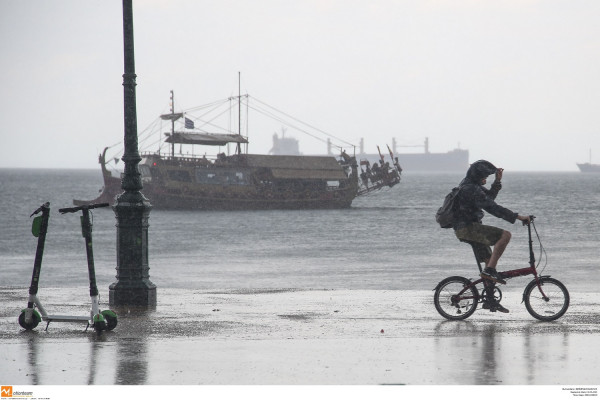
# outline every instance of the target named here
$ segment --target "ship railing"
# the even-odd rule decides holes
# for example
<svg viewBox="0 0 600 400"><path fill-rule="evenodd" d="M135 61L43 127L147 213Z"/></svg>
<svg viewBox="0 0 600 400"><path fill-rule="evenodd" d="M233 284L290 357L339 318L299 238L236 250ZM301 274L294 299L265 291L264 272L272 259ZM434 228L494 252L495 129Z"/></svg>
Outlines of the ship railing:
<svg viewBox="0 0 600 400"><path fill-rule="evenodd" d="M183 155L177 155L173 156L169 155L161 154L153 152L143 152L139 155L149 157L160 157L160 159L164 161L191 162L201 164L208 162L213 163L217 158L217 156L195 155L191 154Z"/></svg>

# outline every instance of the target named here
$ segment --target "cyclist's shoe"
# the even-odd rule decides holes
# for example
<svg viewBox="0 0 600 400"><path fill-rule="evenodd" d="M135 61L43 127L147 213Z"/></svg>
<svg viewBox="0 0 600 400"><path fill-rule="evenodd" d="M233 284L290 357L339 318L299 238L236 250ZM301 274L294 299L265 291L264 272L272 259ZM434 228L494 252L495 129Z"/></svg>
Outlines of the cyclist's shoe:
<svg viewBox="0 0 600 400"><path fill-rule="evenodd" d="M509 310L501 305L502 304L497 303L497 304L492 307L497 311L504 313L509 313Z"/></svg>
<svg viewBox="0 0 600 400"><path fill-rule="evenodd" d="M482 309L487 309L491 312L495 312L498 311L504 313L509 313L509 310L501 305L500 303L496 302L497 303L484 302L482 305Z"/></svg>
<svg viewBox="0 0 600 400"><path fill-rule="evenodd" d="M490 280L494 282L502 284L506 284L506 282L495 269L491 268L485 268L481 274L480 273L481 278Z"/></svg>

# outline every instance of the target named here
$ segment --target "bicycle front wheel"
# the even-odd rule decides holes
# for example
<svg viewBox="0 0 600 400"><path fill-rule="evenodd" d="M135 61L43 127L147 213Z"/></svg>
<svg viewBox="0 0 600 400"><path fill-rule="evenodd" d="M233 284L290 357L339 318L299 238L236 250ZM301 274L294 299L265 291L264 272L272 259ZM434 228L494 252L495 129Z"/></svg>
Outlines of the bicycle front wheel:
<svg viewBox="0 0 600 400"><path fill-rule="evenodd" d="M447 278L440 282L435 289L434 302L436 309L444 318L451 320L460 320L465 319L472 315L476 309L479 297L478 291L471 281L463 277L456 276Z"/></svg>
<svg viewBox="0 0 600 400"><path fill-rule="evenodd" d="M535 318L542 321L552 321L558 319L567 311L570 300L570 295L564 284L554 278L546 277L541 277L539 280L539 288L535 279L530 283L525 290L524 297L525 305L528 312Z"/></svg>

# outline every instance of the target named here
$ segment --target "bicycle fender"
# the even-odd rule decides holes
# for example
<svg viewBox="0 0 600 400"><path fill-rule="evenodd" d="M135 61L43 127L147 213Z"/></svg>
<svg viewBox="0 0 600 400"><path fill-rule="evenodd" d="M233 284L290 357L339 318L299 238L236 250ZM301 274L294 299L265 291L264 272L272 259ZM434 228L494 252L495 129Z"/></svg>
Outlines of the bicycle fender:
<svg viewBox="0 0 600 400"><path fill-rule="evenodd" d="M531 287L537 285L537 281L538 280L545 278L549 278L552 276L550 275L545 275L541 276L538 276L538 277L536 281L535 277L525 288L523 292L522 299L522 303L524 303L525 299L525 295Z"/></svg>
<svg viewBox="0 0 600 400"><path fill-rule="evenodd" d="M445 283L449 280L461 280L467 285L469 285L473 283L472 280L466 278L461 276L450 276L452 277L448 277L439 282L433 290L434 291L436 291L441 285Z"/></svg>

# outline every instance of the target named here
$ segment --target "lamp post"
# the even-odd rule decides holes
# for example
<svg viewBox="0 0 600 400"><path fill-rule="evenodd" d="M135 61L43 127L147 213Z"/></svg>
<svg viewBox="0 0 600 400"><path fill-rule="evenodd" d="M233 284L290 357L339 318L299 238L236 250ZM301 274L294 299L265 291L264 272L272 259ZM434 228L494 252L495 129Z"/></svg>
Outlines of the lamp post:
<svg viewBox="0 0 600 400"><path fill-rule="evenodd" d="M109 303L116 306L123 305L150 306L156 305L156 286L149 280L148 251L148 219L151 208L151 204L140 191L143 187L138 165L141 160L138 150L136 105L136 80L134 54L133 21L132 0L123 0L124 62L123 84L124 88L124 154L122 158L125 164L121 187L125 191L116 197L116 202L113 206L117 221L117 281L109 286Z"/></svg>

